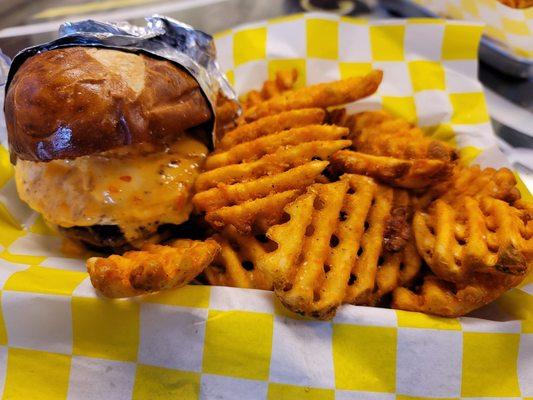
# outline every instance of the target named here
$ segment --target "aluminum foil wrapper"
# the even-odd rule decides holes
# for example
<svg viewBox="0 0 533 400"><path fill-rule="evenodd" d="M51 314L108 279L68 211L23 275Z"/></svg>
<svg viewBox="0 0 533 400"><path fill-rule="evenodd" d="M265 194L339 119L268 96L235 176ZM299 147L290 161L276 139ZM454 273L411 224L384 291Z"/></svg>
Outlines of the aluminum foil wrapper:
<svg viewBox="0 0 533 400"><path fill-rule="evenodd" d="M90 20L63 23L59 29L59 38L50 42L27 48L18 53L12 61L5 87L6 92L13 77L25 60L39 53L59 48L78 46L108 48L156 56L170 61L187 70L197 81L206 97L209 101L214 115L218 92L221 92L228 99L237 101L237 96L222 72L216 60L216 52L213 37L188 25L168 17L154 15L146 19L146 26L138 26L125 22L101 22ZM213 125L212 140L215 141L215 129Z"/></svg>

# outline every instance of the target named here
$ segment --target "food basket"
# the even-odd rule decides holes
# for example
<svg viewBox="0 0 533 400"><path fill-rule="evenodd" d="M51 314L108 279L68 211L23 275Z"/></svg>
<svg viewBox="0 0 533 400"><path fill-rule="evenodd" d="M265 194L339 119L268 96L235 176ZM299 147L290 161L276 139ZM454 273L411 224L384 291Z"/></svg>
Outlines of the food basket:
<svg viewBox="0 0 533 400"><path fill-rule="evenodd" d="M533 78L533 7L522 9L513 9L501 3L497 0L395 0L381 0L382 4L388 9L407 17L418 17L422 16L451 18L479 22L485 24L484 36L481 40L480 55L482 60L506 74L523 78Z"/></svg>
<svg viewBox="0 0 533 400"><path fill-rule="evenodd" d="M85 271L84 260L64 257L60 250L61 242L39 217L18 201L6 144L5 128L1 124L0 171L0 389L5 399L296 399L520 398L533 396L533 286L530 282L505 294L499 301L467 317L452 320L390 309L344 306L330 322L307 320L285 311L271 292L264 291L194 285L172 291L126 300L106 300L95 293ZM476 23L419 19L374 22L315 13L293 16L237 27L216 36L219 63L239 94L256 87L278 70L293 67L299 71L298 86L365 73L374 67L384 70L384 80L377 94L349 106L352 111L384 108L423 126L428 135L458 144L462 162L498 167L509 165L496 144L481 86L477 80L477 48L483 28ZM523 196L530 196L522 185Z"/></svg>

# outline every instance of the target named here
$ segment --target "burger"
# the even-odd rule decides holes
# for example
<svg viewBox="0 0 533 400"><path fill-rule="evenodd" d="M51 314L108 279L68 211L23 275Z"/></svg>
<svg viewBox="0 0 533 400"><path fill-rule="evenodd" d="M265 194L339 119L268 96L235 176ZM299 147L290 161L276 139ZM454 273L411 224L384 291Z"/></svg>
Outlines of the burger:
<svg viewBox="0 0 533 400"><path fill-rule="evenodd" d="M192 210L191 191L208 151L208 139L213 123L213 110L197 82L186 70L168 61L145 55L110 49L77 46L47 51L28 58L15 74L7 90L4 108L12 163L15 167L16 185L19 197L67 237L82 242L90 247L118 252L137 247L159 233L166 227L180 224L187 220Z"/></svg>

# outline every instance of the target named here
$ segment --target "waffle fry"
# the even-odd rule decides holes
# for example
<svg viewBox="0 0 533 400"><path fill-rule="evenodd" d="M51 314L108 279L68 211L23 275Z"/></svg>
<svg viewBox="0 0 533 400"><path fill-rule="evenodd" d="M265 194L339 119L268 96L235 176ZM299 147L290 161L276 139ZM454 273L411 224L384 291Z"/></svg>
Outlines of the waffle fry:
<svg viewBox="0 0 533 400"><path fill-rule="evenodd" d="M343 265L331 265L327 273L325 268L330 251L330 238L334 233L342 206L344 197L348 189L347 182L339 182L327 185L317 185L316 189L304 195L288 206L286 210L291 217L291 221L285 224L275 226L269 229L267 236L279 245L278 249L267 256L261 265L269 265L267 269L274 278L276 293L282 302L293 311L325 319L330 318L341 303L344 295L344 291L335 292L331 290L327 291L326 287L334 285L335 281L340 277L344 284L340 286L344 290L348 281L351 268L351 264L347 263ZM320 210L315 210L315 200L329 202ZM309 235L308 227L314 226L314 231ZM325 283L323 288L321 283Z"/></svg>
<svg viewBox="0 0 533 400"><path fill-rule="evenodd" d="M403 287L397 288L393 293L392 308L410 311L414 311L446 317L460 317L493 301L499 297L506 291L516 286L522 281L523 277L510 276L495 280L490 275L478 274L470 283L458 285L444 281L432 275L426 276L420 290L415 292Z"/></svg>
<svg viewBox="0 0 533 400"><path fill-rule="evenodd" d="M350 124L351 131L354 137L358 138L362 134L365 129L373 129L378 128L381 133L388 134L409 131L415 127L405 119L396 116L384 110L376 110L372 111L366 111L355 114L346 119L346 123ZM418 137L422 135L419 129L415 129L414 136Z"/></svg>
<svg viewBox="0 0 533 400"><path fill-rule="evenodd" d="M422 260L417 252L414 240L410 239L400 252L384 252L378 262L378 269L376 273L376 279L374 291L367 302L370 305L375 305L380 303L384 297L393 292L396 288L411 285L415 278L419 275L422 265Z"/></svg>
<svg viewBox="0 0 533 400"><path fill-rule="evenodd" d="M378 185L373 202L367 216L364 233L358 246L360 254L354 267L350 281L355 280L349 285L345 301L352 304L366 303L371 295L375 285L375 281L380 255L382 254L384 233L386 225L386 217L390 214L393 198L393 189L384 186Z"/></svg>
<svg viewBox="0 0 533 400"><path fill-rule="evenodd" d="M517 199L513 204L513 206L522 212L523 219L526 225L526 231L529 232L533 232L533 203L529 202L526 201L522 199Z"/></svg>
<svg viewBox="0 0 533 400"><path fill-rule="evenodd" d="M250 91L243 97L242 102L245 109L252 107L264 101L280 95L289 90L293 89L295 83L298 77L298 71L294 68L289 70L281 70L276 73L274 79L265 81L260 91L254 90Z"/></svg>
<svg viewBox="0 0 533 400"><path fill-rule="evenodd" d="M342 150L335 153L330 160L334 171L339 174L344 173L349 173L366 175L393 186L412 189L419 189L427 187L436 183L447 177L451 173L452 165L441 160L425 159L407 160L383 156L379 156L348 150Z"/></svg>
<svg viewBox="0 0 533 400"><path fill-rule="evenodd" d="M320 84L289 91L283 94L262 102L245 110L243 115L246 122L250 122L269 115L277 114L284 111L299 109L316 107L323 108L349 103L368 96L374 93L381 82L383 73L379 70L375 70L362 77L354 77L334 82Z"/></svg>
<svg viewBox="0 0 533 400"><path fill-rule="evenodd" d="M312 161L305 164L276 175L266 176L253 181L238 183L231 185L221 185L203 192L197 193L193 198L193 202L197 210L209 212L223 207L242 203L246 201L260 198L271 194L294 189L305 188L314 182L316 178L325 168L329 163L326 161Z"/></svg>
<svg viewBox="0 0 533 400"><path fill-rule="evenodd" d="M410 224L412 217L411 200L407 191L397 189L394 193L394 203L390 214L387 218L384 234L383 243L384 250L388 252L397 252L404 248L411 236Z"/></svg>
<svg viewBox="0 0 533 400"><path fill-rule="evenodd" d="M524 275L533 259L533 233L528 227L525 213L502 201L487 197L477 200L472 197L465 197L451 205L442 200L436 200L428 212L419 211L414 215L413 228L418 250L435 275L442 279L454 282L467 282L473 273L480 272L498 275L495 279L507 275Z"/></svg>
<svg viewBox="0 0 533 400"><path fill-rule="evenodd" d="M309 125L303 127L295 128L279 132L256 139L249 142L242 143L224 152L216 152L207 158L205 165L205 170L210 170L227 165L256 160L267 154L271 154L283 146L295 145L304 142L323 140L339 140L347 136L348 132L347 128L325 125Z"/></svg>
<svg viewBox="0 0 533 400"><path fill-rule="evenodd" d="M208 223L216 229L220 230L227 226L232 226L240 232L246 234L253 232L254 223L256 227L268 227L276 224L281 221L284 215L284 207L298 196L302 190L288 190L261 198L254 200L246 201L237 205L223 207L208 213L205 218Z"/></svg>
<svg viewBox="0 0 533 400"><path fill-rule="evenodd" d="M350 145L352 141L342 140L323 141L316 141L306 142L288 147L282 147L273 153L264 156L256 161L246 163L232 164L207 171L201 174L198 178L195 185L196 191L200 192L219 185L220 184L232 184L238 182L243 182L253 180L265 175L271 175L275 173L279 173L306 163L314 159L326 160L335 152Z"/></svg>
<svg viewBox="0 0 533 400"><path fill-rule="evenodd" d="M273 277L276 294L290 310L322 319L328 319L333 316L338 306L344 302L362 304L368 299L374 287L375 275L382 247L385 217L392 207L392 189L377 185L371 178L354 175L344 175L339 182L313 185L308 191L286 207L285 211L289 214L290 218L288 222L270 227L266 234L268 238L277 244L277 248L260 259L261 268Z"/></svg>
<svg viewBox="0 0 533 400"><path fill-rule="evenodd" d="M300 194L301 190L318 180L320 174L327 164L317 160L327 160L335 151L347 147L352 143L348 140L341 139L349 133L346 128L327 125L308 124L314 122L320 122L324 119L325 111L320 109L303 109L290 111L241 126L226 136L225 143L230 148L213 153L206 161L206 172L200 175L196 183L197 194L192 198L197 211L206 212L205 220L218 231L230 225L236 228L242 233L249 233L261 227L265 229L281 220L284 206ZM286 128L280 132L276 130L281 128Z"/></svg>
<svg viewBox="0 0 533 400"><path fill-rule="evenodd" d="M395 116L385 111L369 111L349 116L344 124L349 126L351 130L351 137L355 149L360 152L381 156L385 156L408 160L421 159L441 160L449 163L457 159L457 151L447 143L426 137L421 129L412 125L403 119Z"/></svg>
<svg viewBox="0 0 533 400"><path fill-rule="evenodd" d="M139 251L130 251L122 255L112 255L106 258L92 257L87 260L87 268L93 286L106 297L114 298L131 297L156 291L176 288L187 284L205 269L213 260L221 248L214 240L208 240L204 242L185 239L179 239L166 246L151 244L147 244Z"/></svg>
<svg viewBox="0 0 533 400"><path fill-rule="evenodd" d="M410 227L413 215L411 207L411 196L407 191L399 189L394 189L393 205L390 214L386 219L384 232L382 253L378 261L378 269L376 275L376 280L373 292L368 302L369 305L381 304L383 299L395 289L400 286L409 285L418 275L422 266L422 261L417 251Z"/></svg>
<svg viewBox="0 0 533 400"><path fill-rule="evenodd" d="M486 168L482 169L477 165L473 166L467 167L456 166L451 177L433 186L425 193L417 198L417 208L425 208L434 200L438 198L443 201L450 203L463 196L469 196L478 199L484 197L489 197L507 202L512 203L520 198L520 193L516 186L517 183L514 174L507 168L501 168L497 170L493 168Z"/></svg>
<svg viewBox="0 0 533 400"><path fill-rule="evenodd" d="M212 237L219 244L222 249L211 265L206 268L204 274L209 284L219 286L227 286L245 288L250 288L268 290L272 290L272 282L269 276L257 268L257 256L265 253L260 244L253 238L242 236L232 230L228 230L224 233L227 238L218 234Z"/></svg>
<svg viewBox="0 0 533 400"><path fill-rule="evenodd" d="M325 115L325 111L319 108L307 108L309 109L292 110L259 119L251 123L242 125L227 133L220 141L218 148L223 149L228 149L241 143L251 141L263 136L290 129L310 125L319 124L323 122Z"/></svg>

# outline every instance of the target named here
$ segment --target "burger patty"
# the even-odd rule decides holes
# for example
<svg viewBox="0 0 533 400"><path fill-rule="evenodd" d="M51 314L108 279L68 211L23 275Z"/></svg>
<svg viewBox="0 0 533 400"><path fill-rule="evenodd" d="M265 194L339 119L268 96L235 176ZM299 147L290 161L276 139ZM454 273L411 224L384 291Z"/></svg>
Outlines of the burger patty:
<svg viewBox="0 0 533 400"><path fill-rule="evenodd" d="M119 226L115 225L95 225L87 227L79 226L66 228L59 226L57 227L64 237L81 242L87 247L92 250L105 253L121 254L125 252L136 248L133 243L127 240ZM172 224L165 224L158 226L156 233L158 237L158 242L163 242L170 237L174 239L179 238L186 238L196 240L204 240L212 234L209 226L205 225L203 218L197 215L193 215L190 219L183 223L178 225ZM143 229L143 227L139 227L145 234L144 240L149 238L155 234ZM198 229L201 225L203 229ZM144 242L141 238L140 242Z"/></svg>
<svg viewBox="0 0 533 400"><path fill-rule="evenodd" d="M120 228L116 225L92 225L94 226L85 227L77 226L68 228L58 227L59 231L66 237L73 240L82 242L85 245L92 250L108 253L122 253L134 249L130 242L126 239Z"/></svg>

